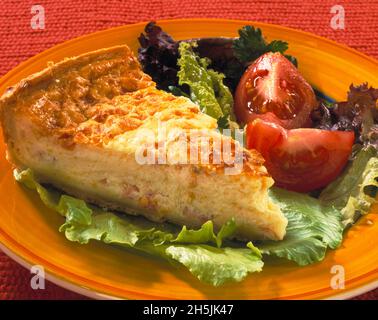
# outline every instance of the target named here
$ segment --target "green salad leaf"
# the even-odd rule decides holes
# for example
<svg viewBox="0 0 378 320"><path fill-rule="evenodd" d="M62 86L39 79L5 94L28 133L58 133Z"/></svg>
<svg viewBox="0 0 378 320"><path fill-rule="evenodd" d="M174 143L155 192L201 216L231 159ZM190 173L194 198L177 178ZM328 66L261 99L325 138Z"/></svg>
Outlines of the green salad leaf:
<svg viewBox="0 0 378 320"><path fill-rule="evenodd" d="M83 201L67 195L62 194L55 190L45 188L35 180L32 170L28 169L20 172L14 171L15 179L29 188L37 191L41 199L49 208L54 210L66 217L66 221L60 228L68 240L84 244L92 240L97 240L109 244L114 244L138 250L164 258L173 263L179 263L188 268L191 273L201 280L216 286L220 285L228 281L240 281L246 277L248 273L261 271L263 266L260 251L249 242L244 248L222 247L222 241L233 235L236 228L233 219L224 224L219 232L215 234L212 221L205 222L199 230L188 230L185 226L180 231L173 226L166 224L159 224L158 228L152 223L145 220L125 215L121 215L101 209L95 206L88 205Z"/></svg>
<svg viewBox="0 0 378 320"><path fill-rule="evenodd" d="M185 243L193 244L198 243L212 243L216 244L218 248L220 248L224 239L231 237L234 233L236 229L236 224L233 218L225 223L217 234L214 233L213 221L208 221L203 224L200 229L196 230L188 230L184 225L180 232L175 239L172 240L172 242Z"/></svg>
<svg viewBox="0 0 378 320"><path fill-rule="evenodd" d="M306 265L323 260L328 247L334 249L338 247L342 242L343 226L341 222L341 212L332 206L323 205L319 200L308 195L289 191L277 188L272 188L270 192L270 197L277 203L288 220L288 224L285 237L282 241L264 241L258 246L262 253L288 259L294 261L300 265Z"/></svg>
<svg viewBox="0 0 378 320"><path fill-rule="evenodd" d="M211 283L216 286L223 284L225 279L232 279L235 281L240 281L246 277L249 272L261 272L263 265L263 263L260 257L252 253L253 251L248 248L217 248L206 245L192 245L182 246L169 246L166 251L169 256L183 264L202 281L209 282L208 279L211 279Z"/></svg>
<svg viewBox="0 0 378 320"><path fill-rule="evenodd" d="M233 121L234 117L232 112L233 100L232 95L228 87L223 82L225 76L222 74L208 68L210 60L206 58L200 58L193 50L197 43L191 43L181 42L179 46L179 52L180 56L178 60L178 65L180 68L178 72L179 84L181 86L185 85L189 87L190 91L190 99L199 105L202 112L203 112L218 120L218 119L226 117Z"/></svg>
<svg viewBox="0 0 378 320"><path fill-rule="evenodd" d="M332 205L343 213L343 222L346 226L354 222L362 214L368 213L372 204L376 202L376 197L378 189L378 165L377 150L371 145L360 150L341 175L323 190L319 198L322 203L328 205Z"/></svg>

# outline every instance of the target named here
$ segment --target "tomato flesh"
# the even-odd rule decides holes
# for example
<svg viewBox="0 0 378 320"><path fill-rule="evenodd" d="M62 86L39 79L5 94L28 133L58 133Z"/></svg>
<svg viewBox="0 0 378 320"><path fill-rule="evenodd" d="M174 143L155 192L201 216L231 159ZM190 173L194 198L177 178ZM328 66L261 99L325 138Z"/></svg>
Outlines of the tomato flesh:
<svg viewBox="0 0 378 320"><path fill-rule="evenodd" d="M251 149L256 149L261 153L265 160L265 165L268 171L272 176L277 186L290 190L300 192L309 192L323 187L327 185L339 175L345 166L351 153L354 140L354 132L344 131L332 131L308 128L287 130L275 123L265 121L258 119L247 125L247 147Z"/></svg>
<svg viewBox="0 0 378 320"><path fill-rule="evenodd" d="M275 122L288 129L302 127L308 122L311 110L316 106L316 98L313 89L300 74L292 63L279 53L272 53L271 52L263 55L251 64L242 77L236 90L235 97L235 114L239 123L248 123L257 118L264 118L268 113L270 118L275 117Z"/></svg>

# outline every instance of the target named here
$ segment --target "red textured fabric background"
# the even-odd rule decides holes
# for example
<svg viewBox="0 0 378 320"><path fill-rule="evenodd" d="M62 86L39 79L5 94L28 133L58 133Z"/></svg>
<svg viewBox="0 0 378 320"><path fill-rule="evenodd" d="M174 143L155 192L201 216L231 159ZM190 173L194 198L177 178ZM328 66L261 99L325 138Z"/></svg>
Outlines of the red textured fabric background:
<svg viewBox="0 0 378 320"><path fill-rule="evenodd" d="M183 1L171 0L110 0L106 1L70 0L55 1L49 0L33 1L1 0L0 13L0 77L22 61L54 45L75 37L95 31L125 24L150 20L199 17L206 18L223 18L253 20L283 25L305 30L344 43L378 59L378 0L369 1L309 0L298 1L288 0L275 1L225 0L187 0ZM0 299L78 299L82 297L47 282L45 290L34 291L30 287L30 272L0 253ZM30 27L31 7L39 3L45 8L46 26L44 30L35 31ZM345 8L345 30L334 30L330 27L331 7L337 4ZM378 299L378 289L356 299Z"/></svg>

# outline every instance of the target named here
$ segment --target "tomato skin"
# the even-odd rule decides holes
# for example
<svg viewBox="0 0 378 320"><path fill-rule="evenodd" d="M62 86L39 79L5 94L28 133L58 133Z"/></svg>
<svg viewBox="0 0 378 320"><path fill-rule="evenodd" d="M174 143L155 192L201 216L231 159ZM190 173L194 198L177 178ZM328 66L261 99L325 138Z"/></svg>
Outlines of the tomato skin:
<svg viewBox="0 0 378 320"><path fill-rule="evenodd" d="M345 166L351 153L354 142L354 132L346 131L332 131L308 128L287 130L274 123L258 119L247 125L247 148L257 150L261 153L265 160L265 165L268 171L274 179L277 186L290 190L300 192L309 192L326 186L338 176Z"/></svg>
<svg viewBox="0 0 378 320"><path fill-rule="evenodd" d="M246 124L258 118L266 119L266 115L270 113L269 118L275 118L274 122L279 124L285 128L290 129L303 127L308 125L311 111L316 105L316 98L312 88L301 75L292 63L279 53L272 53L270 52L263 55L250 65L242 77L235 92L235 105L234 109L236 117L239 123Z"/></svg>

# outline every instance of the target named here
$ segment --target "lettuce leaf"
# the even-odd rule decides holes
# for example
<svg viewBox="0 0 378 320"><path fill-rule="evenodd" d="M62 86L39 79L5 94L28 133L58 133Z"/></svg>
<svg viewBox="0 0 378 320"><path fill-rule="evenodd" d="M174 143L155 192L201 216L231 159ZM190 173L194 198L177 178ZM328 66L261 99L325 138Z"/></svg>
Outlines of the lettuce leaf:
<svg viewBox="0 0 378 320"><path fill-rule="evenodd" d="M208 68L210 63L209 59L199 57L193 50L197 43L188 43L182 42L179 46L179 51L180 57L178 60L178 64L180 68L178 72L179 84L180 86L187 85L190 89L190 96L191 100L199 105L202 112L203 112L218 120L223 117L230 117L233 119L232 111L233 99L232 95L228 87L223 83L224 75Z"/></svg>
<svg viewBox="0 0 378 320"><path fill-rule="evenodd" d="M341 175L323 190L319 198L322 203L326 205L332 205L342 212L344 225L347 226L355 222L360 215L368 213L372 204L376 202L376 197L378 189L378 164L377 151L373 146L369 146L360 150Z"/></svg>
<svg viewBox="0 0 378 320"><path fill-rule="evenodd" d="M231 219L224 224L221 228L217 235L215 235L212 221L205 222L199 230L188 230L184 225L180 232L175 239L172 240L172 242L187 243L191 244L200 243L212 243L216 244L219 249L222 245L223 239L231 237L234 233L236 229L236 225L234 219Z"/></svg>
<svg viewBox="0 0 378 320"><path fill-rule="evenodd" d="M223 117L230 117L231 121L235 119L233 112L233 97L228 87L224 84L225 74L217 72L212 69L207 68L208 73L212 80L214 92L218 102L222 110Z"/></svg>
<svg viewBox="0 0 378 320"><path fill-rule="evenodd" d="M217 248L205 245L194 245L178 246L169 246L166 251L169 256L183 264L194 274L198 275L199 279L206 282L210 278L213 285L218 286L224 283L224 279L232 279L236 281L240 281L246 277L249 272L258 272L262 270L263 264L261 258L254 254L251 254L251 250L248 248Z"/></svg>
<svg viewBox="0 0 378 320"><path fill-rule="evenodd" d="M272 188L270 192L270 197L277 203L288 220L288 224L285 237L282 241L264 241L258 246L262 253L288 259L293 261L302 266L323 260L328 247L334 249L338 247L342 242L343 226L341 222L341 212L332 206L323 205L319 200L308 195L289 191L277 188Z"/></svg>
<svg viewBox="0 0 378 320"><path fill-rule="evenodd" d="M87 204L82 200L67 195L63 195L55 190L45 188L36 181L32 171L30 169L20 172L14 171L15 179L29 188L37 191L42 201L50 208L58 212L66 218L66 222L60 227L60 231L65 233L66 239L86 245L91 239L138 250L164 258L173 263L179 263L188 268L191 273L202 281L218 286L228 281L241 281L251 272L258 272L262 270L263 264L260 251L249 242L245 248L222 247L223 241L232 236L236 228L233 219L224 224L216 235L211 221L206 222L199 230L188 230L185 226L179 231L173 226L166 224L159 224L158 228L144 219L113 213Z"/></svg>

